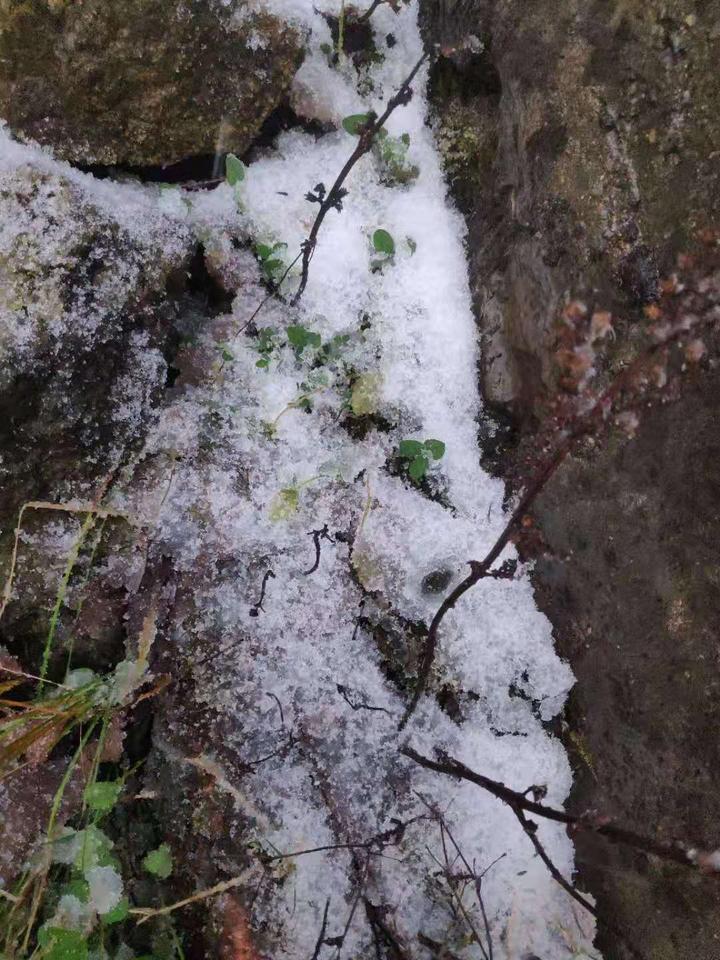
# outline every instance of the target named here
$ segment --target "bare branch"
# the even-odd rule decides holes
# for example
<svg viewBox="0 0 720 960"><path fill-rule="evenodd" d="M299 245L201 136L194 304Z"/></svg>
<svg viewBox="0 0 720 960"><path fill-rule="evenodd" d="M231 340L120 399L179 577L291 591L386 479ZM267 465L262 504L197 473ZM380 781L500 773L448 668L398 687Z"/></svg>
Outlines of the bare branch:
<svg viewBox="0 0 720 960"><path fill-rule="evenodd" d="M307 285L310 263L315 251L319 231L328 212L332 209L338 209L345 194L343 185L353 168L362 157L370 151L377 135L397 107L408 103L412 95L411 85L422 65L429 55L424 52L396 93L390 98L382 115L376 119L371 119L360 133L357 145L341 170L332 186L319 202L319 209L309 234L302 246L302 270L300 283L291 303L294 305L298 303Z"/></svg>
<svg viewBox="0 0 720 960"><path fill-rule="evenodd" d="M577 414L561 432L559 441L530 479L500 534L482 561L469 560L470 573L442 602L430 624L419 669L417 683L411 700L399 724L399 730L403 729L414 712L427 686L435 658L440 624L463 596L483 578L504 576L503 567L493 572L492 566L508 545L524 517L548 482L582 438L600 433L611 420L611 414L630 408L637 403L637 394L644 395L637 385L643 372L654 357L665 352L670 345L689 339L698 328L717 325L719 316L711 309L704 318L695 317L677 324L666 336L651 344L611 382L607 388L594 398L588 410ZM620 402L629 394L633 399L629 405Z"/></svg>

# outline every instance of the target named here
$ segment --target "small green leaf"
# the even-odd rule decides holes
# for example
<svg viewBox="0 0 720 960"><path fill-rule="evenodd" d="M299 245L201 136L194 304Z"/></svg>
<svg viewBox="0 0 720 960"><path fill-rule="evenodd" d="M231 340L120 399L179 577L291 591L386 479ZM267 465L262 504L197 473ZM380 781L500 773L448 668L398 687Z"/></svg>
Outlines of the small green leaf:
<svg viewBox="0 0 720 960"><path fill-rule="evenodd" d="M345 130L352 135L359 135L363 127L367 125L370 119L369 114L356 114L345 117L342 122L342 125Z"/></svg>
<svg viewBox="0 0 720 960"><path fill-rule="evenodd" d="M226 155L226 179L228 184L233 187L242 182L245 178L246 167L238 157L231 153Z"/></svg>
<svg viewBox="0 0 720 960"><path fill-rule="evenodd" d="M269 515L272 522L279 522L288 519L297 512L300 493L296 487L283 488L274 498L270 506Z"/></svg>
<svg viewBox="0 0 720 960"><path fill-rule="evenodd" d="M267 276L272 279L273 278L280 275L284 269L284 263L282 260L275 258L271 258L262 262L263 269Z"/></svg>
<svg viewBox="0 0 720 960"><path fill-rule="evenodd" d="M389 255L393 255L395 251L395 246L394 241L389 232L383 229L377 229L373 235L373 246L376 252Z"/></svg>
<svg viewBox="0 0 720 960"><path fill-rule="evenodd" d="M321 338L319 334L309 330L302 325L290 325L287 329L287 333L288 341L295 351L298 357L306 347L320 347L321 343Z"/></svg>
<svg viewBox="0 0 720 960"><path fill-rule="evenodd" d="M424 456L418 456L411 461L408 470L410 477L415 481L419 480L426 474L428 467L428 462Z"/></svg>
<svg viewBox="0 0 720 960"><path fill-rule="evenodd" d="M83 878L77 878L69 883L62 890L63 895L67 894L75 897L83 903L87 903L90 896L90 888L88 882Z"/></svg>
<svg viewBox="0 0 720 960"><path fill-rule="evenodd" d="M221 354L223 361L228 362L234 362L234 354L226 347L222 347Z"/></svg>
<svg viewBox="0 0 720 960"><path fill-rule="evenodd" d="M410 137L408 133L403 133L400 138L400 139L405 146L409 146L410 144Z"/></svg>
<svg viewBox="0 0 720 960"><path fill-rule="evenodd" d="M400 442L398 449L399 454L402 458L411 459L422 454L422 450L423 446L421 442L416 440L404 440Z"/></svg>
<svg viewBox="0 0 720 960"><path fill-rule="evenodd" d="M266 244L258 243L255 247L255 251L257 255L260 259L264 261L268 259L271 255L273 251L272 247Z"/></svg>
<svg viewBox="0 0 720 960"><path fill-rule="evenodd" d="M262 369L268 369L271 361L267 358L262 358L256 362L256 367Z"/></svg>
<svg viewBox="0 0 720 960"><path fill-rule="evenodd" d="M162 843L156 850L149 853L144 859L142 863L146 871L161 879L166 879L171 875L173 868L173 862L169 844Z"/></svg>
<svg viewBox="0 0 720 960"><path fill-rule="evenodd" d="M123 788L123 781L104 781L91 783L86 787L84 795L85 801L91 810L98 812L105 813L109 811L114 807Z"/></svg>
<svg viewBox="0 0 720 960"><path fill-rule="evenodd" d="M102 922L107 925L111 925L123 921L129 914L129 903L127 898L123 898L112 910L105 914L101 915Z"/></svg>
<svg viewBox="0 0 720 960"><path fill-rule="evenodd" d="M38 942L42 949L43 960L88 960L88 943L82 932L53 927L45 927L38 932Z"/></svg>
<svg viewBox="0 0 720 960"><path fill-rule="evenodd" d="M426 449L430 454L433 459L438 460L442 458L445 454L446 446L444 442L436 439L427 439L424 444Z"/></svg>

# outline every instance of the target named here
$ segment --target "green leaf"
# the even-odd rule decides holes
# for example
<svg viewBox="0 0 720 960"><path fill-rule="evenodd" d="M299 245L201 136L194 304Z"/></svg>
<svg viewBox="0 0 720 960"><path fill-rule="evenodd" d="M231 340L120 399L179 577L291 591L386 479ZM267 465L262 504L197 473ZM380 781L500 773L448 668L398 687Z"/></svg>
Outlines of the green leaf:
<svg viewBox="0 0 720 960"><path fill-rule="evenodd" d="M379 253L383 253L389 255L393 255L395 251L395 246L394 241L389 232L383 229L379 229L374 232L372 240L375 251Z"/></svg>
<svg viewBox="0 0 720 960"><path fill-rule="evenodd" d="M274 497L269 510L269 515L272 522L278 522L289 519L298 510L300 493L296 486L283 489Z"/></svg>
<svg viewBox="0 0 720 960"><path fill-rule="evenodd" d="M246 167L238 157L231 153L226 155L226 179L228 184L233 187L242 182L245 178Z"/></svg>
<svg viewBox="0 0 720 960"><path fill-rule="evenodd" d="M234 362L234 354L226 347L221 348L221 354L223 361L228 362Z"/></svg>
<svg viewBox="0 0 720 960"><path fill-rule="evenodd" d="M408 133L403 133L400 138L400 139L405 146L409 146L410 144L410 137Z"/></svg>
<svg viewBox="0 0 720 960"><path fill-rule="evenodd" d="M169 844L162 843L156 850L149 853L144 859L142 863L146 871L161 879L166 879L171 875L173 868L173 862Z"/></svg>
<svg viewBox="0 0 720 960"><path fill-rule="evenodd" d="M124 897L112 910L105 914L101 915L102 922L107 925L111 925L126 919L129 914L129 901Z"/></svg>
<svg viewBox="0 0 720 960"><path fill-rule="evenodd" d="M424 444L425 448L430 454L433 459L438 460L442 458L445 454L446 446L444 442L436 439L427 439Z"/></svg>
<svg viewBox="0 0 720 960"><path fill-rule="evenodd" d="M98 812L105 813L109 811L114 807L123 788L123 781L108 781L96 782L90 784L86 787L84 795L85 801L91 810Z"/></svg>
<svg viewBox="0 0 720 960"><path fill-rule="evenodd" d="M402 458L411 459L422 454L423 445L420 441L414 440L404 440L400 442L398 449L399 454Z"/></svg>
<svg viewBox="0 0 720 960"><path fill-rule="evenodd" d="M426 474L428 467L428 462L424 456L418 456L410 462L408 470L410 477L415 481L419 480Z"/></svg>
<svg viewBox="0 0 720 960"><path fill-rule="evenodd" d="M288 341L295 350L298 357L306 347L320 347L321 343L321 338L319 334L309 330L302 325L290 325L287 329L287 333Z"/></svg>
<svg viewBox="0 0 720 960"><path fill-rule="evenodd" d="M88 882L83 878L77 878L69 883L62 889L61 894L74 896L83 903L87 903L90 896L90 888Z"/></svg>
<svg viewBox="0 0 720 960"><path fill-rule="evenodd" d="M352 135L358 136L360 133L362 128L366 126L370 119L369 114L356 114L345 117L342 122L342 125L345 130Z"/></svg>
<svg viewBox="0 0 720 960"><path fill-rule="evenodd" d="M256 367L262 369L268 369L270 364L269 358L262 358L256 362Z"/></svg>
<svg viewBox="0 0 720 960"><path fill-rule="evenodd" d="M282 260L275 258L264 260L262 265L264 271L269 278L273 278L280 275L284 269L284 263Z"/></svg>
<svg viewBox="0 0 720 960"><path fill-rule="evenodd" d="M273 251L272 247L266 244L258 243L255 247L256 254L260 259L264 261L268 259L271 255Z"/></svg>
<svg viewBox="0 0 720 960"><path fill-rule="evenodd" d="M88 960L88 943L82 932L52 927L43 927L38 934L38 942L42 949L43 960Z"/></svg>

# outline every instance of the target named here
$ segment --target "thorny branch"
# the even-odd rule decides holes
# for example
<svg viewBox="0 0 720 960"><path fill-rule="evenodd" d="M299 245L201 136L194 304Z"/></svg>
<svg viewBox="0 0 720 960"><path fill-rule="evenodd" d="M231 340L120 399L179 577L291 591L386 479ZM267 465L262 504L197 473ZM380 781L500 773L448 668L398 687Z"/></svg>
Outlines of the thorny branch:
<svg viewBox="0 0 720 960"><path fill-rule="evenodd" d="M692 315L682 320L666 334L650 345L597 396L586 411L578 413L561 431L560 440L531 477L499 536L483 560L469 560L470 572L442 602L431 622L425 642L416 685L412 698L399 724L399 730L403 729L414 712L427 686L435 657L440 626L446 616L463 596L482 579L490 577L497 578L508 575L503 572L504 564L497 570L490 569L510 542L532 505L549 481L582 438L600 433L611 419L611 414L637 406L638 382L650 361L658 355L665 355L669 346L686 339L700 327L711 327L717 325L719 316L711 309L704 318ZM622 404L622 398L627 394L634 398L635 403Z"/></svg>
<svg viewBox="0 0 720 960"><path fill-rule="evenodd" d="M314 254L320 229L327 214L332 209L338 209L346 192L343 185L353 168L362 157L369 152L377 135L397 107L408 104L412 96L411 84L429 54L423 53L399 89L389 100L383 113L377 118L371 117L360 133L357 145L341 170L329 191L319 199L319 209L308 236L302 245L302 269L300 283L291 303L296 306L304 292L308 281L310 263Z"/></svg>

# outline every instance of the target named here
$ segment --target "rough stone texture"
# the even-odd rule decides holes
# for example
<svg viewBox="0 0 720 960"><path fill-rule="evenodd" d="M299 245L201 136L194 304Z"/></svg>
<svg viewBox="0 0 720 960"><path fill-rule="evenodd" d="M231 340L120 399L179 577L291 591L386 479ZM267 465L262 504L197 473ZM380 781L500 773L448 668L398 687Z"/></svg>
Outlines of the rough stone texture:
<svg viewBox="0 0 720 960"><path fill-rule="evenodd" d="M162 217L150 192L128 190L124 209L115 211L116 195L85 175L51 173L39 159L0 171L0 463L0 570L7 572L18 511L26 501L62 502L79 497L90 501L99 494L98 477L108 478L130 461L165 384L167 369L189 311L188 273L194 248L188 230ZM16 574L23 587L0 621L0 637L37 667L40 644L68 555L79 533L82 517L60 512L26 510ZM127 572L114 571L83 610L78 636L85 636L92 655L87 665L106 662L108 651L122 649L122 632L118 620ZM130 534L121 521L111 520L105 532L123 540ZM72 620L77 612L71 595L64 614Z"/></svg>
<svg viewBox="0 0 720 960"><path fill-rule="evenodd" d="M720 3L665 0L572 0L568 2L507 0L426 1L423 12L428 39L451 45L473 33L484 41L484 51L441 61L433 73L438 135L457 199L468 219L472 281L484 350L481 378L488 404L512 430L498 431L506 468L514 458L506 440L534 429L555 389L554 327L563 303L574 296L619 316L609 360L611 370L632 348L643 305L655 297L658 282L697 234L720 220L720 183L716 173L720 143L720 79L716 66L720 49ZM717 416L720 381L714 362L689 380L681 400L645 415L637 440L621 444L616 438L572 458L554 479L535 510L548 549L535 576L539 602L554 624L559 648L570 660L579 680L567 712L565 739L576 766L575 808L594 807L638 828L717 846L717 626L720 616L716 546L720 529ZM716 881L649 861L645 856L578 837L579 883L598 898L600 917L614 922L647 960L715 960L720 954L719 892ZM598 944L607 960L625 960L630 954L601 921Z"/></svg>
<svg viewBox="0 0 720 960"><path fill-rule="evenodd" d="M187 157L247 149L268 113L278 104L290 83L300 58L300 36L268 13L248 15L239 4L212 3L207 0L84 0L2 0L0 7L0 113L19 136L53 146L57 156L75 163L148 165L174 163Z"/></svg>
<svg viewBox="0 0 720 960"><path fill-rule="evenodd" d="M473 32L485 45L484 52L441 61L434 74L435 91L443 104L438 130L473 238L470 250L478 315L486 345L482 376L487 399L531 413L554 384L549 352L558 307L568 292L612 306L653 299L659 273L671 266L675 255L698 230L716 221L720 207L717 161L720 148L720 77L715 67L720 51L720 3L685 3L673 0L546 3L525 4L511 0L466 0L456 3L427 0L424 14L433 39L452 45Z"/></svg>

